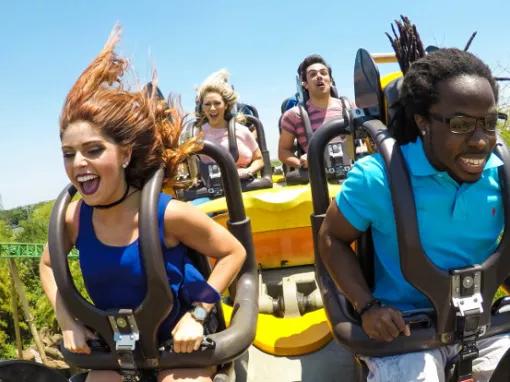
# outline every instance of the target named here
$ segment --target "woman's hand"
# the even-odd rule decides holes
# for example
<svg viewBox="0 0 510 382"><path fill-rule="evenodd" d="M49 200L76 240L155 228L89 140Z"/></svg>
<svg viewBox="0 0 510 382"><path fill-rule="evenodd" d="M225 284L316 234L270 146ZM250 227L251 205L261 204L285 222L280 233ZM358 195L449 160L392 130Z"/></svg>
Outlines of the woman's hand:
<svg viewBox="0 0 510 382"><path fill-rule="evenodd" d="M82 324L76 321L72 321L74 322L69 322L64 325L61 325L63 338L64 346L69 351L74 353L89 354L91 353L91 349L87 344L87 340L93 339L97 338L93 333Z"/></svg>
<svg viewBox="0 0 510 382"><path fill-rule="evenodd" d="M178 353L189 353L193 351L197 351L200 347L204 336L204 329L202 324L192 317L190 312L187 312L177 323L172 331L173 343L173 350Z"/></svg>
<svg viewBox="0 0 510 382"><path fill-rule="evenodd" d="M300 162L300 166L305 169L308 168L307 155L307 153L304 154L299 157Z"/></svg>
<svg viewBox="0 0 510 382"><path fill-rule="evenodd" d="M366 334L373 340L391 342L402 333L406 336L410 336L410 329L408 325L406 325L401 313L401 312L390 307L384 307L374 306L362 315L362 327Z"/></svg>
<svg viewBox="0 0 510 382"><path fill-rule="evenodd" d="M238 174L240 179L246 179L252 177L252 175L251 171L247 168L238 168Z"/></svg>

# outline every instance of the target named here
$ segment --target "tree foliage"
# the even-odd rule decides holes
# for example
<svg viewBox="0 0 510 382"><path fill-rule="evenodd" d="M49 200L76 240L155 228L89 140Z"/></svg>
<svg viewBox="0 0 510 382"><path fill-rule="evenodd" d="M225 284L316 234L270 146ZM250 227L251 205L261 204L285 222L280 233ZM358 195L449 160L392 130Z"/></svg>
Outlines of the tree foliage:
<svg viewBox="0 0 510 382"><path fill-rule="evenodd" d="M47 239L49 219L54 202L50 201L6 211L0 211L0 242L46 243ZM53 310L42 289L39 276L39 259L35 258L28 259L17 259L16 263L34 319L37 329L47 328L54 333L59 331ZM8 259L0 259L0 359L16 357L14 326L11 306L12 296L8 263ZM70 259L70 268L75 284L84 297L88 298L77 259ZM27 325L24 321L22 310L18 307L18 315L20 319L21 334L24 348L32 345L32 336Z"/></svg>

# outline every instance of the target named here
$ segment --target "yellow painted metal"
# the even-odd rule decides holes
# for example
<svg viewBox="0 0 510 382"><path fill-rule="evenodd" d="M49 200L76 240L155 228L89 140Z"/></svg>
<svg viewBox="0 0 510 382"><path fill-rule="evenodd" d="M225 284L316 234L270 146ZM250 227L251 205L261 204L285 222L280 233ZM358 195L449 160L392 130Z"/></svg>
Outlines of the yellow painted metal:
<svg viewBox="0 0 510 382"><path fill-rule="evenodd" d="M375 63L379 64L392 63L396 63L397 61L396 55L393 53L372 53L371 56Z"/></svg>
<svg viewBox="0 0 510 382"><path fill-rule="evenodd" d="M256 258L260 269L293 266L313 263L313 245L310 224L310 216L313 210L310 186L304 185L280 187L275 185L272 189L257 190L243 193L243 198L246 214L251 221ZM319 309L299 317L281 318L268 314L259 313L257 329L254 345L264 352L280 356L302 355L318 350L331 341L332 337L324 309ZM198 205L198 208L207 213L214 215L214 219L224 226L228 218L225 198L220 198ZM334 198L340 189L340 185L329 185L330 196ZM231 306L223 304L225 317L228 323L232 310Z"/></svg>
<svg viewBox="0 0 510 382"><path fill-rule="evenodd" d="M381 76L381 86L383 90L391 81L403 76L401 71L396 71L383 76L382 78Z"/></svg>
<svg viewBox="0 0 510 382"><path fill-rule="evenodd" d="M312 204L310 186L305 184L296 186L279 187L242 193L246 214L250 218L251 222L256 260L260 269L267 269L314 264L313 241L310 225L310 217L313 208ZM227 216L225 199L221 198L204 203L197 207L208 213L213 214L215 220L226 227ZM340 189L340 185L329 185L330 196L334 197Z"/></svg>
<svg viewBox="0 0 510 382"><path fill-rule="evenodd" d="M257 190L243 193L243 201L246 214L251 220L252 230L254 233L310 226L310 217L312 210L311 190L309 185L298 185L296 186L274 187L270 189ZM225 198L220 198L198 205L198 208L207 213L216 214L227 211ZM329 185L329 190L331 197L334 197L340 189L340 185Z"/></svg>
<svg viewBox="0 0 510 382"><path fill-rule="evenodd" d="M381 78L381 88L384 89L389 83L398 78L402 77L402 72L400 71L395 71L397 72L393 72L386 75ZM385 111L384 109L385 120L388 121L388 114L387 116L388 108L387 101L386 97L384 97L384 101L385 107L384 105Z"/></svg>
<svg viewBox="0 0 510 382"><path fill-rule="evenodd" d="M259 349L267 353L279 356L290 356L301 355L313 352L319 350L330 342L332 337L324 309L319 309L299 317L287 318L280 318L267 314L263 314L259 313L258 318L256 336L253 344ZM232 310L231 306L223 304L224 315L228 325L230 321Z"/></svg>

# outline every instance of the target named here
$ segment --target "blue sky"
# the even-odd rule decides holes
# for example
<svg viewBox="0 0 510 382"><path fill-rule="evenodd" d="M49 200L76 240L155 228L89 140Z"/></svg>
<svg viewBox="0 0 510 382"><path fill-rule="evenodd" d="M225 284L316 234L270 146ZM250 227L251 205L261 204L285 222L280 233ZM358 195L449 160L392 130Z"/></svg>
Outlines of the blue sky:
<svg viewBox="0 0 510 382"><path fill-rule="evenodd" d="M425 45L452 46L463 47L474 30L479 32L470 49L489 64L497 75L510 75L510 4L509 0L375 1L234 1L220 0L146 1L34 1L1 2L0 8L0 193L5 209L54 198L67 182L62 163L58 133L58 118L64 98L77 77L101 48L114 24L119 21L125 31L118 51L130 59L141 83L149 79L152 68L157 68L161 90L166 94L171 91L182 95L184 107L189 111L193 110L194 88L212 71L225 67L231 72L231 80L243 101L255 105L260 112L272 158L276 157L277 127L280 102L295 91L295 71L301 59L312 52L322 54L333 68L334 77L341 92L349 97L353 96L352 77L355 52L362 47L372 52L390 51L390 45L383 32L390 31L390 23L401 14L408 15L417 26Z"/></svg>

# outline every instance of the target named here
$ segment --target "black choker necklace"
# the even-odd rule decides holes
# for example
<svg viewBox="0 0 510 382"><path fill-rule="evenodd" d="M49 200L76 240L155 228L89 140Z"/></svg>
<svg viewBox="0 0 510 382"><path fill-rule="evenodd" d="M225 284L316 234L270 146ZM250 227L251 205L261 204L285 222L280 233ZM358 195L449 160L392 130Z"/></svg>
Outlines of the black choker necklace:
<svg viewBox="0 0 510 382"><path fill-rule="evenodd" d="M94 208L103 209L107 209L115 206L123 202L126 198L132 194L132 193L128 195L129 187L127 184L126 189L122 197L116 201L113 202L109 204L103 205L97 205L91 206ZM137 191L136 189L133 193Z"/></svg>

